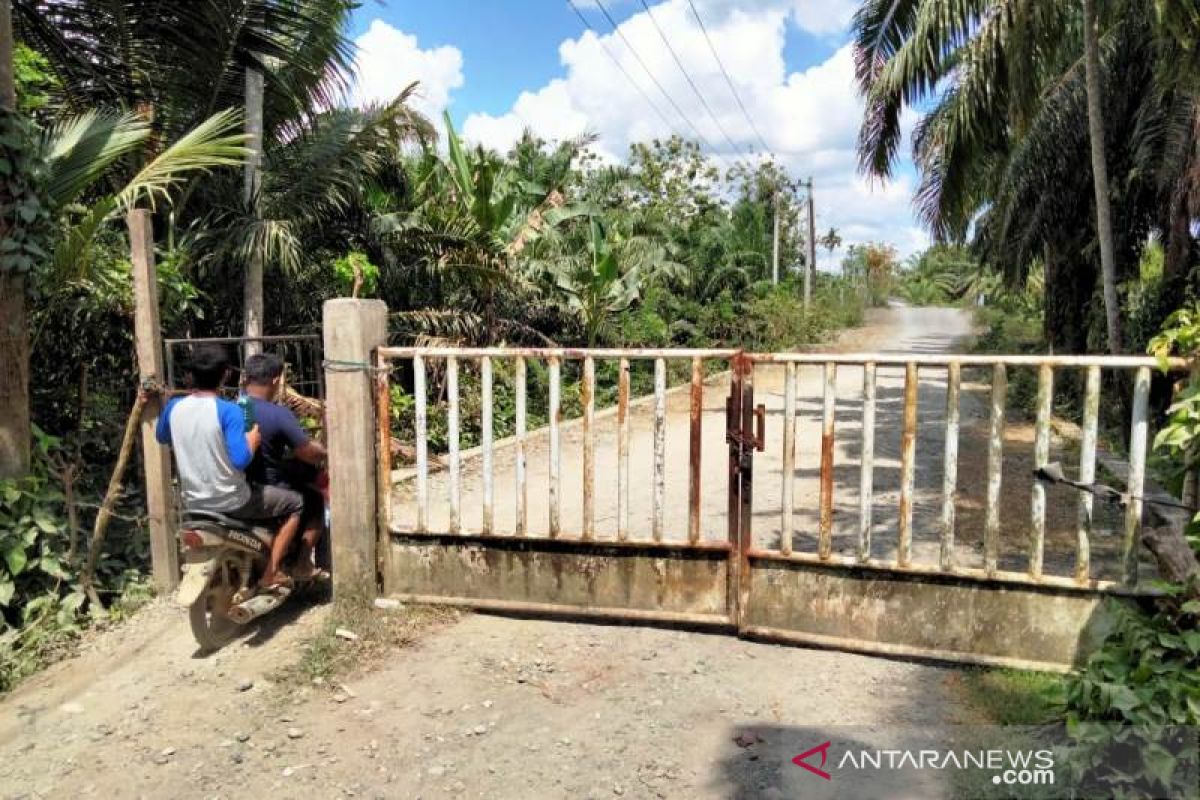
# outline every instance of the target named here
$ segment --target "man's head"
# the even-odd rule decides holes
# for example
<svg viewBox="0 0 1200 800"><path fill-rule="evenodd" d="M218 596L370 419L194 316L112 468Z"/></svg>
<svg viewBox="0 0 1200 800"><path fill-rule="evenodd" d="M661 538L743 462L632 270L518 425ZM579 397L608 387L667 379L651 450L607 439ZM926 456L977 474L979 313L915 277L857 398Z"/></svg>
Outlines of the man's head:
<svg viewBox="0 0 1200 800"><path fill-rule="evenodd" d="M285 364L279 356L270 353L254 354L246 359L243 369L243 379L248 391L257 389L256 394L262 394L267 399L273 399L281 384L281 380Z"/></svg>
<svg viewBox="0 0 1200 800"><path fill-rule="evenodd" d="M220 388L224 382L229 369L229 360L224 346L213 343L201 343L193 346L187 370L191 377L193 389L205 391L214 391Z"/></svg>

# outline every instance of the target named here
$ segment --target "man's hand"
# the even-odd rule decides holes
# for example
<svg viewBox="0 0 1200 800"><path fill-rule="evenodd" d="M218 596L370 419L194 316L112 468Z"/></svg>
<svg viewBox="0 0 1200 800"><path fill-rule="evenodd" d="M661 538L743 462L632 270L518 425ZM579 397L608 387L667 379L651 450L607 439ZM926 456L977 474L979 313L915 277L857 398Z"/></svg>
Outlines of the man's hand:
<svg viewBox="0 0 1200 800"><path fill-rule="evenodd" d="M256 453L261 443L261 432L258 424L256 423L246 434L247 445L252 453Z"/></svg>
<svg viewBox="0 0 1200 800"><path fill-rule="evenodd" d="M310 440L294 450L294 455L297 459L314 466L320 467L326 458L326 450L324 446L314 440Z"/></svg>
<svg viewBox="0 0 1200 800"><path fill-rule="evenodd" d="M161 397L164 392L164 388L157 381L151 380L145 380L140 385L138 393L138 401L143 405L147 405L152 401Z"/></svg>

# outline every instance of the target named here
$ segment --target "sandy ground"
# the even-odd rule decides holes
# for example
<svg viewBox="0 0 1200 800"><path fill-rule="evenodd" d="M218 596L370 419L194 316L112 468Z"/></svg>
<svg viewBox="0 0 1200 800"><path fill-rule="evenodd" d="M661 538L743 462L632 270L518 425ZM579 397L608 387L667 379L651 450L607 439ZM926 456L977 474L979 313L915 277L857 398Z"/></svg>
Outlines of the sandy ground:
<svg viewBox="0 0 1200 800"><path fill-rule="evenodd" d="M298 658L302 641L320 625L328 609L292 603L238 643L212 656L197 654L183 611L160 601L130 623L96 637L78 657L50 668L0 702L0 797L222 797L753 798L813 797L815 779L789 760L849 725L861 741L886 746L894 726L925 729L960 720L950 688L959 674L953 669L839 653L785 647L677 630L579 624L468 615L427 632L419 642L345 678L349 692L330 686L270 686L273 670ZM954 312L893 308L841 339L838 348L943 349L968 333L964 317ZM878 552L886 552L895 501L895 379L881 377L876 510ZM717 385L705 398L705 536L724 536L723 391ZM812 545L815 449L819 404L814 377L805 376L802 391L797 525ZM940 486L936 376L922 384L918 518L926 520L929 487ZM669 536L683 537L687 426L677 425L679 398L672 401L667 514ZM760 455L755 524L760 541L771 542L778 522L778 455ZM852 464L857 377L849 370L839 377L839 463ZM839 479L839 547L848 546L857 515L857 468ZM765 369L758 382L760 400L773 409L768 436L778 440L781 394L777 378ZM572 432L564 443L565 498L578 498L577 439ZM635 479L635 535L648 529L648 479ZM634 463L648 470L647 423L643 414L635 420ZM612 487L598 487L597 514L601 532L612 533ZM908 797L952 796L937 772ZM964 484L982 454L964 431ZM962 541L970 542L971 487L964 487ZM608 446L601 444L598 476L616 476ZM1028 490L1014 480L1013 515L1028 507ZM477 524L478 513L470 481L465 493L468 524ZM578 501L564 500L564 526L578 524ZM500 521L512 519L509 493L497 492ZM536 495L540 459L531 454L531 503Z"/></svg>

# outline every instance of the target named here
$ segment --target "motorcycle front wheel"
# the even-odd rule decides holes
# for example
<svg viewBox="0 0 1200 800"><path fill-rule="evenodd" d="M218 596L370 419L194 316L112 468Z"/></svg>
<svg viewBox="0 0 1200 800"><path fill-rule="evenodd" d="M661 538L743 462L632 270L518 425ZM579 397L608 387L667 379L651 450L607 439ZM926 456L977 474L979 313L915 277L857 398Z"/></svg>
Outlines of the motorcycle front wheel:
<svg viewBox="0 0 1200 800"><path fill-rule="evenodd" d="M225 579L227 572L223 570L189 607L189 621L194 638L203 650L210 651L217 650L229 642L237 633L240 626L227 617L235 590Z"/></svg>

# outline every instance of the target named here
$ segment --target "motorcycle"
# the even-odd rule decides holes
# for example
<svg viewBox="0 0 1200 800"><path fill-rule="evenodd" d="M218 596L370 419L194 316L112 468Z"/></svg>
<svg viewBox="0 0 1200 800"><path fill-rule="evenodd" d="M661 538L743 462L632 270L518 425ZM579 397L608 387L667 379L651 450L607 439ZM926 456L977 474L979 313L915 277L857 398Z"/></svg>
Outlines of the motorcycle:
<svg viewBox="0 0 1200 800"><path fill-rule="evenodd" d="M254 588L266 564L274 534L272 530L237 520L215 512L186 511L181 520L179 539L183 549L183 574L176 600L189 608L189 622L196 641L205 650L216 650L234 637L241 626L281 605L287 596L282 593L257 593Z"/></svg>
<svg viewBox="0 0 1200 800"><path fill-rule="evenodd" d="M295 591L303 589L313 582L297 580L293 591L259 591L258 582L266 566L275 533L272 529L214 512L186 510L182 513L178 534L182 550L183 574L176 596L177 603L188 607L190 626L194 637L202 649L208 651L218 649L234 638L243 626L281 606ZM327 495L327 482L322 481L322 493ZM323 560L318 552L318 565Z"/></svg>

